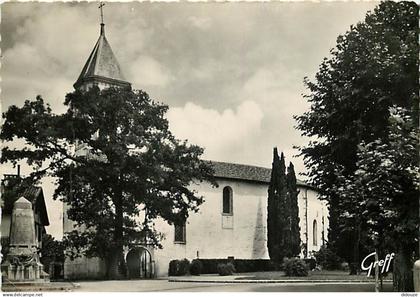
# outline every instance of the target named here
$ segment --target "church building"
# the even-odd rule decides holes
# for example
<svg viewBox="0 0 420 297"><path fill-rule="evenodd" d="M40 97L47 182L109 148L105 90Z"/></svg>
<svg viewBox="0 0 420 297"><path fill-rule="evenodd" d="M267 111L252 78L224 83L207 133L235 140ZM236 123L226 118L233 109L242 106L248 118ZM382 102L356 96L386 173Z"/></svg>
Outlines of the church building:
<svg viewBox="0 0 420 297"><path fill-rule="evenodd" d="M201 205L198 213L192 213L185 224L181 226L172 226L161 220L156 220L156 229L165 235L161 249L152 249L146 246L139 246L130 250L126 249L125 254L129 274L133 278L148 278L164 276L168 274L169 261L176 259L217 258L224 259L231 257L238 259L268 259L267 242L267 200L271 169L253 166L213 161L209 161L213 166L218 187L214 187L206 181L191 187L204 197L205 202ZM95 85L103 88L114 86L131 88L131 84L125 80L120 67L105 36L105 27L102 22L100 29L100 36L81 73L74 85L75 89L86 90ZM299 194L298 199L301 239L304 249L309 252L317 251L327 238L328 220L328 210L325 202L318 200L316 190L302 181L298 181ZM73 261L66 259L64 266L64 275L66 279L105 278L105 265L100 259L82 257ZM68 205L64 205L64 233L74 230L73 222L67 218Z"/></svg>

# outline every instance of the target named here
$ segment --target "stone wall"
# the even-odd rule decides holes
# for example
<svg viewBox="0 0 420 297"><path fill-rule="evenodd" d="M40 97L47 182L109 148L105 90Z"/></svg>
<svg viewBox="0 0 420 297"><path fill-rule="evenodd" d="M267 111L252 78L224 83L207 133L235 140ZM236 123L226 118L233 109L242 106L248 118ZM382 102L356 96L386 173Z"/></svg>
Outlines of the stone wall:
<svg viewBox="0 0 420 297"><path fill-rule="evenodd" d="M88 258L83 256L78 258L73 261L68 258L65 259L64 266L64 278L69 280L74 279L104 279L106 275L106 268L104 263L105 262L98 258Z"/></svg>
<svg viewBox="0 0 420 297"><path fill-rule="evenodd" d="M68 258L65 259L64 266L64 279L105 279L106 269L104 262L100 258L89 258L82 256L72 261ZM67 212L69 205L65 203L63 205L63 232L65 233L74 230L74 222L67 217ZM82 227L78 229L82 232Z"/></svg>

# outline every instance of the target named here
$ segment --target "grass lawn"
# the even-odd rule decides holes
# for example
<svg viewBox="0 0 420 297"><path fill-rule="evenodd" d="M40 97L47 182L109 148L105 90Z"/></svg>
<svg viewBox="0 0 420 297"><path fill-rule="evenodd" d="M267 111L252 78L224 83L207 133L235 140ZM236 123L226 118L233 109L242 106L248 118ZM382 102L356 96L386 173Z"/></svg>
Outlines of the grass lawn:
<svg viewBox="0 0 420 297"><path fill-rule="evenodd" d="M304 277L289 277L284 275L286 274L282 271L274 271L256 272L251 275L243 276L239 276L234 279L243 280L284 280L290 279L319 280L359 280L364 281L369 280L374 281L374 277L367 278L366 273L358 275L349 275L349 271L339 271L341 270L333 271L324 270L322 271L309 271L308 276ZM387 274L389 275L383 278L387 280L392 280L392 274Z"/></svg>

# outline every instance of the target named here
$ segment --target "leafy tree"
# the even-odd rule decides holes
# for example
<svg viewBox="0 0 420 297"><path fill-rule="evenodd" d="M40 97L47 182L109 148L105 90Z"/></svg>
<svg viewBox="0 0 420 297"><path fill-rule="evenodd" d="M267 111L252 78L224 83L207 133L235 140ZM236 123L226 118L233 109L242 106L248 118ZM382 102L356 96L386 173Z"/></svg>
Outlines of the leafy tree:
<svg viewBox="0 0 420 297"><path fill-rule="evenodd" d="M394 264L394 290L399 291L413 291L413 285L412 268L418 244L419 206L420 175L419 160L419 132L418 127L408 112L402 108L392 107L389 120L389 133L387 141L379 140L368 143L362 143L358 149L358 156L357 169L352 177L347 179L345 185L341 190L343 194L362 197L359 208L366 221L364 230L373 242L375 248L382 255L396 251L397 255Z"/></svg>
<svg viewBox="0 0 420 297"><path fill-rule="evenodd" d="M270 259L276 262L280 263L285 255L286 232L288 228L286 216L286 199L287 194L285 170L285 162L283 153L281 154L281 158L279 158L277 148L274 148L273 153L273 159L270 183L268 191L267 228L267 235L268 239L267 243Z"/></svg>
<svg viewBox="0 0 420 297"><path fill-rule="evenodd" d="M341 259L333 252L324 245L322 245L319 250L314 252L314 256L316 260L316 263L322 267L322 269L329 270L339 270L341 267Z"/></svg>
<svg viewBox="0 0 420 297"><path fill-rule="evenodd" d="M347 259L351 259L350 268L350 274L358 274L360 271L360 267L361 255L368 255L374 248L373 242L370 240L365 231L366 225L366 217L363 216L364 209L363 205L369 197L365 196L362 190L363 185L361 181L355 180L353 175L343 176L343 167L342 167L336 171L337 181L334 187L334 191L340 195L341 200L337 203L338 207L342 210L339 215L341 241L344 242L349 239L352 243L345 252L341 251L340 255L345 255Z"/></svg>
<svg viewBox="0 0 420 297"><path fill-rule="evenodd" d="M355 203L341 196L340 188L343 184L343 180L351 177L357 169L358 153L358 144L369 143L379 140L383 143L388 143L389 127L388 129L389 107L395 105L411 110L415 123L418 119L418 7L414 2L399 2L383 1L372 13L368 13L364 21L352 27L343 35L338 37L336 48L331 51L331 57L324 59L313 82L305 78L305 83L310 92L306 97L311 104L311 110L296 118L303 135L316 138L305 147L300 148L309 172L310 181L319 191L321 197L329 202L329 247L350 262L359 261L360 244L368 241L362 226L355 224L347 230L343 229L344 224L348 228L348 221L343 222L340 213L346 211L355 218L360 215L359 209L354 207ZM346 253L350 245L354 246L353 250L358 252Z"/></svg>
<svg viewBox="0 0 420 297"><path fill-rule="evenodd" d="M204 199L188 187L194 181L210 180L215 186L212 167L199 159L204 149L176 139L169 130L165 114L168 107L153 101L145 92L118 88L109 88L102 91L95 87L86 92L75 91L66 95L65 105L69 108L64 114L53 114L48 104L39 96L33 101L26 101L22 107L11 106L3 116L5 120L0 138L5 141L12 141L19 137L26 142L25 148L10 148L6 146L2 149L1 162L16 162L23 159L35 169L29 177L35 181L48 174L57 178L57 187L54 194L54 199L60 199L70 206L67 215L79 228L66 235L64 241L74 257L84 254L89 257L97 256L105 260L108 278L121 278L119 267L124 267L123 258L123 246L128 246L140 242L159 247L161 235L154 227L154 220L160 216L170 224L184 222L190 211L197 211Z"/></svg>
<svg viewBox="0 0 420 297"><path fill-rule="evenodd" d="M65 253L65 247L63 243L63 242L56 240L49 234L44 234L42 240L42 246L40 250L41 257L40 258L41 263L44 265L44 270L48 272L50 263L55 261L64 263Z"/></svg>
<svg viewBox="0 0 420 297"><path fill-rule="evenodd" d="M1 237L1 250L2 260L3 262L6 258L9 252L9 246L10 242L9 237Z"/></svg>
<svg viewBox="0 0 420 297"><path fill-rule="evenodd" d="M301 253L300 245L301 247L300 230L299 223L300 219L299 219L298 196L299 192L297 188L297 182L295 174L294 166L291 161L287 169L286 181L287 185L287 197L290 208L288 208L290 228L290 240L288 244L289 246L289 254L286 256L291 257L297 256Z"/></svg>

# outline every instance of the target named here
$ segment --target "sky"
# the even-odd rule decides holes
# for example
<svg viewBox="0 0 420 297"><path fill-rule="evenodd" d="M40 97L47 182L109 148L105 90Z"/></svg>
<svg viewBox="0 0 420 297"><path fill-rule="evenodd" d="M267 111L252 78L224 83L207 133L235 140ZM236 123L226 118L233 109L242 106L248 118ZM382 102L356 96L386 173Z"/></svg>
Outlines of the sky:
<svg viewBox="0 0 420 297"><path fill-rule="evenodd" d="M169 106L167 116L171 130L179 139L186 139L205 148L204 159L271 167L273 146L286 155L286 162L293 162L298 173L306 172L302 159L293 147L305 145L309 140L301 136L292 117L307 111L309 106L302 94L308 93L303 84L304 76L313 79L321 62L335 45L338 35L343 34L354 24L363 20L367 12L374 9L378 2L266 2L148 3L138 2L116 3L107 2L104 8L104 18L106 35L125 77L134 88L146 91L153 99ZM100 13L96 2L47 3L43 2L17 2L1 4L1 41L2 63L0 71L2 113L11 105L21 106L25 100L41 95L51 106L55 113L65 112L64 95L73 90L73 85L99 36ZM51 224L47 229L56 239L61 237L62 206L60 202L52 200L53 180L49 177L43 183ZM1 165L2 173L15 173L11 165ZM23 174L30 170L23 165Z"/></svg>

